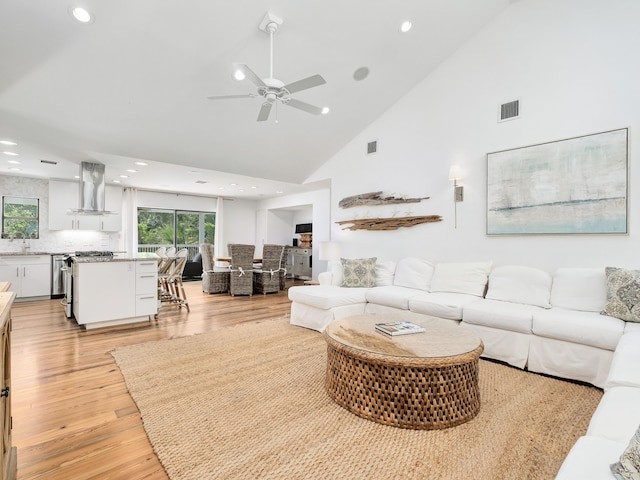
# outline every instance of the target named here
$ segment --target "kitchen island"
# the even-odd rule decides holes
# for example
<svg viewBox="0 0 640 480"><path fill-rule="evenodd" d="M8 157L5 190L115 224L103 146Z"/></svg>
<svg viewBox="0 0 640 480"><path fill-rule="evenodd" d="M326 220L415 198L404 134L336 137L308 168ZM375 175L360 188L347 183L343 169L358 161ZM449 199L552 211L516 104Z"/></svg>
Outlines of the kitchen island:
<svg viewBox="0 0 640 480"><path fill-rule="evenodd" d="M157 270L159 257L153 253L135 253L137 254L114 257L73 257L73 314L78 324L90 329L150 321L152 315L156 315L158 310Z"/></svg>

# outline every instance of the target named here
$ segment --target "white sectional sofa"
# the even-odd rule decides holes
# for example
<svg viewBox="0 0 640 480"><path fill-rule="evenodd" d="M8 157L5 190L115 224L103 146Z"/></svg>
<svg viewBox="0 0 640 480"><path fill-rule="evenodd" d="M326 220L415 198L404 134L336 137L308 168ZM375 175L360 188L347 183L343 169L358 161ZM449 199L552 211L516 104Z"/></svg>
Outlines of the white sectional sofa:
<svg viewBox="0 0 640 480"><path fill-rule="evenodd" d="M374 271L364 272L362 284L342 278L342 262L330 262L330 271L319 275L320 286L298 286L289 289L292 324L323 331L333 319L364 313L401 313L406 320L426 315L443 318L475 331L482 339L485 347L483 355L531 371L589 383L604 389L605 393L586 433L573 447L558 474L558 479L614 479L609 465L617 461L640 424L640 323L601 314L611 295L605 268L559 268L552 274L536 268L512 265L492 266L490 262L432 263L420 258L406 258L396 262L377 262ZM640 295L634 282L623 296L623 303ZM356 286L348 288L340 285L345 283Z"/></svg>

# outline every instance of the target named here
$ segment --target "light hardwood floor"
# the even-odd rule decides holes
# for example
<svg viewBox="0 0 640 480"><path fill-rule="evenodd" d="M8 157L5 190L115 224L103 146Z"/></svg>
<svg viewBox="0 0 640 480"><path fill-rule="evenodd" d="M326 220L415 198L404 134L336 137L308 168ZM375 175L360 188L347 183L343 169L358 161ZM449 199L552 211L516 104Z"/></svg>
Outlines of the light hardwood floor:
<svg viewBox="0 0 640 480"><path fill-rule="evenodd" d="M288 315L290 306L286 290L276 294L232 297L223 294L211 295L201 292L200 281L185 283L191 311L163 305L157 318L151 324L83 332L73 320L66 319L59 300L15 303L12 312L13 323L12 342L12 387L13 443L18 453L18 479L58 479L71 480L94 479L168 479L148 441L136 406L129 395L122 376L109 352L119 346L213 331L240 323Z"/></svg>

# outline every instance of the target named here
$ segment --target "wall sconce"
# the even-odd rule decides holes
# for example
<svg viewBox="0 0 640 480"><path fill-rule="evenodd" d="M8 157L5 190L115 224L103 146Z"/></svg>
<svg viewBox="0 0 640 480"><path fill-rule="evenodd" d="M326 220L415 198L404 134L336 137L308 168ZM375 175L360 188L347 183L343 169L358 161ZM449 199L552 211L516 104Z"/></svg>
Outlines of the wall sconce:
<svg viewBox="0 0 640 480"><path fill-rule="evenodd" d="M449 176L449 180L453 180L454 184L454 201L459 202L463 201L463 186L457 184L457 181L462 179L461 176L461 170L458 165L454 165L450 167Z"/></svg>
<svg viewBox="0 0 640 480"><path fill-rule="evenodd" d="M454 228L457 228L457 203L463 201L463 185L458 185L457 181L462 179L461 174L461 170L458 165L454 165L450 167L449 174L449 180L452 180L454 183Z"/></svg>

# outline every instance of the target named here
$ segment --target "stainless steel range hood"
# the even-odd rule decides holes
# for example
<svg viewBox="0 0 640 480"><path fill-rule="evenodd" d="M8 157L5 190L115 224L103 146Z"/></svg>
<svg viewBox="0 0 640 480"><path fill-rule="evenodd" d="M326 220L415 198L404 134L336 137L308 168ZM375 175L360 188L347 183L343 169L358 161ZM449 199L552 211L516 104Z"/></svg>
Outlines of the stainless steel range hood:
<svg viewBox="0 0 640 480"><path fill-rule="evenodd" d="M105 165L100 163L85 162L81 162L80 167L79 202L79 208L72 212L77 214L96 215L112 214L116 212L105 211Z"/></svg>

